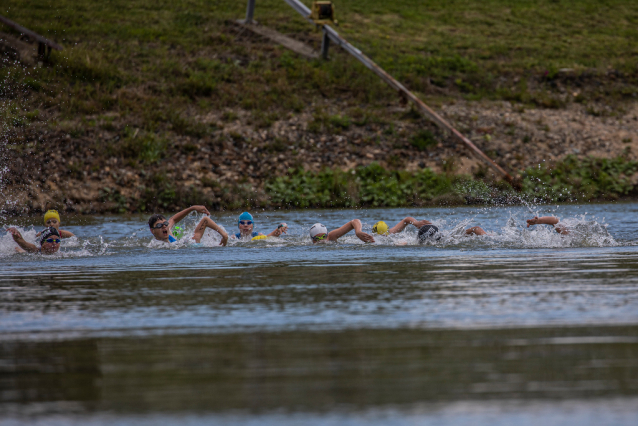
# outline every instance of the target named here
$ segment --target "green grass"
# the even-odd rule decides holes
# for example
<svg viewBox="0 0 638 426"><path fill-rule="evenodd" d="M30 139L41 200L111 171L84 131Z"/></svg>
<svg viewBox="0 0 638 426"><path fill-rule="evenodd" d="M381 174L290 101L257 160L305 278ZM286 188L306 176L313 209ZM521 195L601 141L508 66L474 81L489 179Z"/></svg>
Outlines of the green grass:
<svg viewBox="0 0 638 426"><path fill-rule="evenodd" d="M232 0L132 1L44 0L4 0L3 15L60 43L66 50L52 53L52 66L28 70L0 69L0 81L32 92L31 104L56 107L63 120L118 110L127 123L152 131L172 130L166 119L177 111L234 108L243 108L255 114L261 127L268 127L273 119L264 116L265 111L300 112L311 99L346 97L353 106L365 103L368 110L397 98L395 94L354 59L334 48L333 61L308 61L256 37L246 38L224 22L244 16L245 2ZM492 0L476 1L446 0L389 2L380 0L354 0L337 2L338 31L411 89L426 96L434 85L448 89L450 94L471 99L505 99L557 108L571 101L588 102L592 100L615 101L634 98L638 90L638 3L618 0ZM256 17L263 25L318 43L321 35L281 0L257 0ZM328 117L328 127L338 130L351 125L344 117ZM200 136L207 130L178 125L173 131ZM585 85L576 99L571 99L568 88ZM564 67L575 70L567 75L557 72ZM609 70L618 71L614 80L607 77Z"/></svg>
<svg viewBox="0 0 638 426"><path fill-rule="evenodd" d="M433 146L437 146L437 141L434 134L428 130L421 130L411 138L410 142L412 146L413 146L420 151L424 151Z"/></svg>

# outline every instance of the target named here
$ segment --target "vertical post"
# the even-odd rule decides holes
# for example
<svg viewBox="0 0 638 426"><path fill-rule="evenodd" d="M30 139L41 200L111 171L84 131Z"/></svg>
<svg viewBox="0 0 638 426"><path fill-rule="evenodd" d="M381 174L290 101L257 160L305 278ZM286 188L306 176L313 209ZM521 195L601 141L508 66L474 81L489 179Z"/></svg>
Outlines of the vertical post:
<svg viewBox="0 0 638 426"><path fill-rule="evenodd" d="M42 41L38 42L38 59L42 61L46 60L45 59L46 53L46 46Z"/></svg>
<svg viewBox="0 0 638 426"><path fill-rule="evenodd" d="M327 60L328 58L328 54L330 43L330 39L326 30L325 27L322 27L323 35L321 49L321 54L323 58Z"/></svg>
<svg viewBox="0 0 638 426"><path fill-rule="evenodd" d="M253 21L255 4L255 0L248 0L247 7L245 23L250 25Z"/></svg>

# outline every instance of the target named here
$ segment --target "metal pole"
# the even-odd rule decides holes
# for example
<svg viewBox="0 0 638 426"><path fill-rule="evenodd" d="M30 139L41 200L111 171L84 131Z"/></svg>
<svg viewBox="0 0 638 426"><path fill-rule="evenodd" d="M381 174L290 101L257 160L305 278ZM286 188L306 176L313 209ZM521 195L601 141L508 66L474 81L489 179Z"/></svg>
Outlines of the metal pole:
<svg viewBox="0 0 638 426"><path fill-rule="evenodd" d="M323 59L327 60L328 58L328 53L330 45L330 39L326 30L324 26L323 31L323 33L321 49L321 54L323 58Z"/></svg>
<svg viewBox="0 0 638 426"><path fill-rule="evenodd" d="M302 3L298 0L284 0L285 2L293 8L308 21L312 24L316 25L312 19L310 19L311 10L304 4Z"/></svg>
<svg viewBox="0 0 638 426"><path fill-rule="evenodd" d="M476 156L501 175L507 181L512 182L513 180L509 174L485 154L468 139L459 132L451 125L411 92L359 50L344 39L331 27L327 25L323 25L324 41L326 36L336 44L341 47L360 61L365 66L376 74L389 85L407 99L415 104L420 111L440 127L448 131L455 137L466 145ZM292 7L307 20L314 24L314 23L309 17L311 12L310 9L298 0L283 0ZM324 52L324 45L328 46L326 42L322 42L322 55ZM327 46L325 51L327 55Z"/></svg>
<svg viewBox="0 0 638 426"><path fill-rule="evenodd" d="M256 0L248 0L247 7L245 23L249 24L253 22L254 13L255 3Z"/></svg>

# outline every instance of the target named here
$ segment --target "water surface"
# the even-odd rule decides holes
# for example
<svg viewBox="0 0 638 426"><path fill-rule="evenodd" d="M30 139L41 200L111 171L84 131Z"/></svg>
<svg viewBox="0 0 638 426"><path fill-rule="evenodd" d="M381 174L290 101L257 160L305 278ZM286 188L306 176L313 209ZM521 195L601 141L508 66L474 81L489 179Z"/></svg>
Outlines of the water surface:
<svg viewBox="0 0 638 426"><path fill-rule="evenodd" d="M79 237L64 241L61 253L53 256L15 254L10 237L0 237L0 294L0 416L12 424L327 424L466 424L470 421L479 424L635 424L638 420L638 266L636 204L622 204L501 208L395 209L282 212L254 212L259 231L270 232L281 220L289 224L290 234L281 239L218 246L218 237L211 232L198 247L184 239L172 247L152 242L143 216L112 216L63 218L64 227ZM306 232L314 222L323 222L330 230L358 216L368 231L378 219L391 224L408 215L432 220L446 236L438 244L416 245L416 229L366 245L350 235L329 246L312 246ZM547 226L526 229L525 220L534 214L557 214L573 231L562 237ZM27 238L33 238L35 218L7 218L3 226L19 225ZM236 229L236 214L217 214L212 217L230 231ZM479 225L491 233L488 237L463 237L464 228ZM191 230L198 218L189 217L184 224Z"/></svg>

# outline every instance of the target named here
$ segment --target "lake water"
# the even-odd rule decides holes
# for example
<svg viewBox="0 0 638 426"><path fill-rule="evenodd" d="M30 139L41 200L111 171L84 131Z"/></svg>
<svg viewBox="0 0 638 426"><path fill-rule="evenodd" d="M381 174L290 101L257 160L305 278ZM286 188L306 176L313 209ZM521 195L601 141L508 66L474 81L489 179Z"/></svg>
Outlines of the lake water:
<svg viewBox="0 0 638 426"><path fill-rule="evenodd" d="M332 211L254 212L258 230L268 232L283 220L291 227L283 239L234 243L220 248L212 232L196 247L185 239L171 246L151 242L145 216L63 217L63 227L79 236L63 242L61 253L51 256L16 254L9 235L0 239L0 424L156 425L245 424L264 425L322 424L349 425L406 424L467 425L638 424L638 203L532 207L344 210ZM351 234L332 245L312 246L306 231L317 221L332 229L353 218L361 218L367 231L379 219L391 225L407 215L430 219L446 236L434 245L417 246L415 229L365 245ZM562 237L547 226L525 227L532 214L556 214L570 227L571 235ZM4 218L2 226L19 225L28 240L41 228L41 218ZM220 213L211 217L230 231L236 229L236 214ZM486 237L462 237L463 228L479 225L492 234ZM197 217L185 219L186 229L192 229Z"/></svg>

